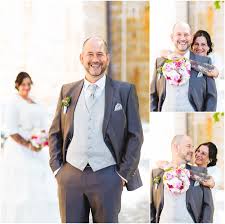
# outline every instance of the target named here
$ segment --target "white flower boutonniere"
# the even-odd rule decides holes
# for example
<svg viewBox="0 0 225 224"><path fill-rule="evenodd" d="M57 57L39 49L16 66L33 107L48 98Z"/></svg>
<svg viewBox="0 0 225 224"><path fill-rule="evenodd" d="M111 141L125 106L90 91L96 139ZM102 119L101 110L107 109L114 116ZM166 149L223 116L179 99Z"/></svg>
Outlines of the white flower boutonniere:
<svg viewBox="0 0 225 224"><path fill-rule="evenodd" d="M155 185L155 191L157 189L160 182L161 181L161 177L160 176L156 176L153 180L153 184Z"/></svg>
<svg viewBox="0 0 225 224"><path fill-rule="evenodd" d="M69 106L71 102L71 96L69 96L65 97L62 101L63 113L65 114L66 113Z"/></svg>

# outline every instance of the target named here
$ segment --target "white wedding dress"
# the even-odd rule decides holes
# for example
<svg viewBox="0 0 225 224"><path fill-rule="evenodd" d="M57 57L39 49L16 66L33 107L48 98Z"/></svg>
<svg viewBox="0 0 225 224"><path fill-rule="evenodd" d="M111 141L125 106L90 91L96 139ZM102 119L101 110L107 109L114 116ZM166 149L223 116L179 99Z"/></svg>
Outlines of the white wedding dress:
<svg viewBox="0 0 225 224"><path fill-rule="evenodd" d="M48 147L44 147L40 152L35 152L17 143L10 137L8 137L4 145L3 152L0 177L0 222L60 222L57 193L57 186L56 181L50 169L48 161L49 162ZM6 107L4 119L6 128L7 135L18 133L24 138L28 140L34 131L46 129L46 120L47 115L39 104L30 104L18 95L14 95Z"/></svg>

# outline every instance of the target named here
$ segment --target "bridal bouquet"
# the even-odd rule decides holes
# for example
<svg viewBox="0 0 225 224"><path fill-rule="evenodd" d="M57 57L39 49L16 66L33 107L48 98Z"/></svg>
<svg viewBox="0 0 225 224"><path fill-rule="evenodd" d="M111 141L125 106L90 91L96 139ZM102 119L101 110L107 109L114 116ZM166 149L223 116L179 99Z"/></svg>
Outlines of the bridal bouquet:
<svg viewBox="0 0 225 224"><path fill-rule="evenodd" d="M46 146L48 146L48 136L46 132L45 131L41 131L39 132L38 132L32 135L30 141L32 145L40 149Z"/></svg>
<svg viewBox="0 0 225 224"><path fill-rule="evenodd" d="M190 174L189 170L185 168L185 165L182 165L176 168L171 167L164 170L165 172L163 176L163 182L167 189L173 193L177 193L180 194L185 192L188 190L190 183Z"/></svg>
<svg viewBox="0 0 225 224"><path fill-rule="evenodd" d="M189 60L185 58L178 58L180 59L170 60L172 59L167 59L164 64L160 69L160 71L166 79L167 80L168 80L171 85L180 86L184 84L189 80L191 71L191 64Z"/></svg>

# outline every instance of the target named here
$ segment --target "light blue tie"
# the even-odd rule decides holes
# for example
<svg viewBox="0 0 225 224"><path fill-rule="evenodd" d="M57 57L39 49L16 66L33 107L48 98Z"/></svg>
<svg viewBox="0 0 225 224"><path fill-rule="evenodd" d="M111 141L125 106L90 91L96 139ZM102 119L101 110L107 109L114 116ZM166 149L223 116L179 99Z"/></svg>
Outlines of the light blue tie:
<svg viewBox="0 0 225 224"><path fill-rule="evenodd" d="M89 93L87 98L86 100L86 104L89 111L90 111L90 110L94 104L95 100L96 96L95 98L96 91L98 86L95 84L90 84L87 89L88 93Z"/></svg>

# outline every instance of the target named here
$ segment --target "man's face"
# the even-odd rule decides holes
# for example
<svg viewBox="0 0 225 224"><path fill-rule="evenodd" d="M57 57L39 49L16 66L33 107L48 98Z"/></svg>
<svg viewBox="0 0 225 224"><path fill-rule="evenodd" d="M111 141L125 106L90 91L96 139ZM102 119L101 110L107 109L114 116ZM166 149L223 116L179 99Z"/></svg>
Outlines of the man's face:
<svg viewBox="0 0 225 224"><path fill-rule="evenodd" d="M177 24L174 28L173 32L171 36L172 42L173 42L176 49L176 51L181 52L179 53L184 53L188 50L190 46L192 41L192 37L190 29L188 25L184 24Z"/></svg>
<svg viewBox="0 0 225 224"><path fill-rule="evenodd" d="M106 49L104 44L102 40L98 39L92 39L88 40L84 47L82 52L80 56L81 63L82 63L87 73L87 77L88 76L91 78L101 78L104 74L104 73L108 66L109 62L109 56L106 52Z"/></svg>
<svg viewBox="0 0 225 224"><path fill-rule="evenodd" d="M177 144L177 149L178 157L182 160L186 162L186 163L191 161L192 160L194 151L193 152L193 147L191 138L189 136L185 136L181 139L180 144Z"/></svg>

